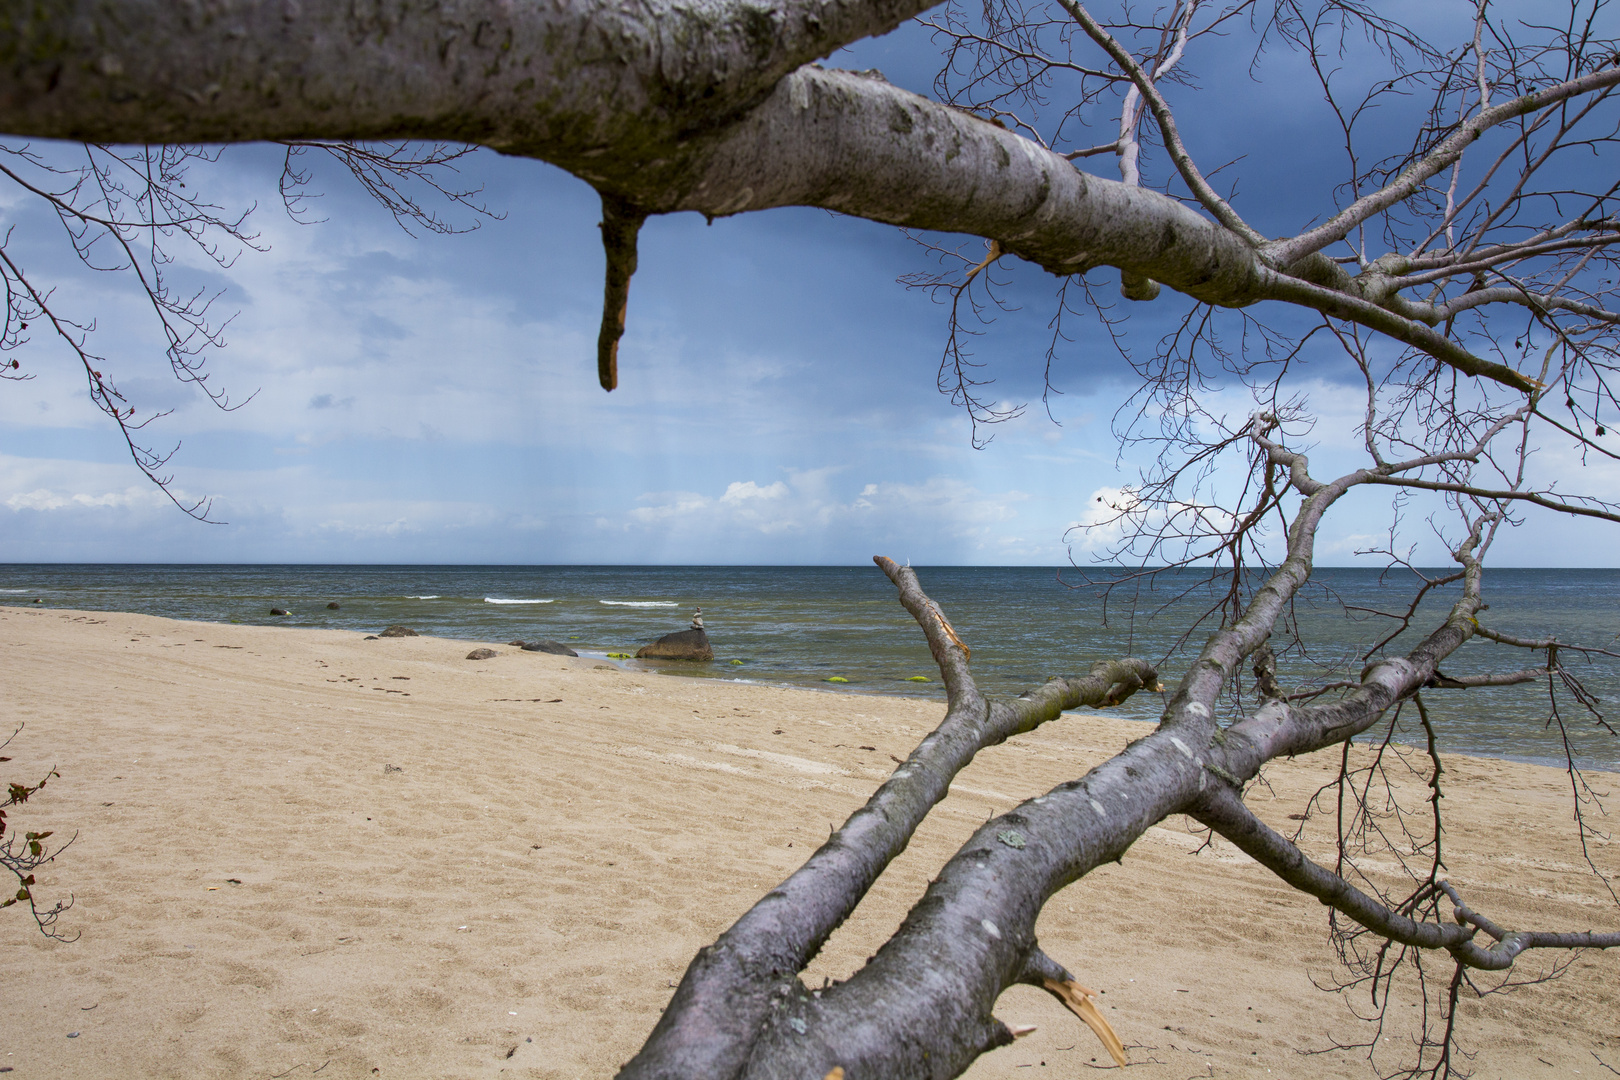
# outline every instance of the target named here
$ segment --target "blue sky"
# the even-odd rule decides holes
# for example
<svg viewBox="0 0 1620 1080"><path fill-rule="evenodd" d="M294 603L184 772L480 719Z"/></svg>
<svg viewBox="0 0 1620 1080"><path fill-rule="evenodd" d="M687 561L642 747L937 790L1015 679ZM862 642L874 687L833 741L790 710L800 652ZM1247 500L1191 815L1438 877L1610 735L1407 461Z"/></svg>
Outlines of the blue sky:
<svg viewBox="0 0 1620 1080"><path fill-rule="evenodd" d="M341 176L324 178L317 226L290 222L274 195L278 154L243 146L200 180L221 203L260 206L253 217L269 252L247 252L227 272L187 266L195 281L226 287L221 309L239 312L211 366L213 384L250 403L225 413L167 375L151 322L123 282L79 270L54 224L26 201L0 193L14 252L80 316L94 316L117 383L139 410L173 409L153 427L154 442L182 444L171 469L179 493L215 497L216 526L184 518L132 468L109 421L90 406L69 355L40 336L21 356L34 381L0 385L0 528L7 561L165 561L529 563L856 563L880 552L921 564L1058 564L1095 547L1067 533L1097 497L1135 477L1133 461L1119 462L1109 420L1132 384L1095 318L1080 319L1055 371L1054 423L1038 403L1055 279L1010 268L1016 311L1003 313L976 346L997 382L991 396L1033 407L976 451L967 417L935 390L945 314L927 295L898 286L896 276L929 267L921 248L895 230L814 210L780 210L707 224L694 214L652 219L643 233L617 392L597 387L593 351L601 299L597 196L584 183L542 163L477 154L464 173L505 216L463 236L411 238ZM1237 92L1188 101L1183 125L1212 139L1204 152L1222 160L1249 151L1220 139L1291 146L1290 172L1254 168L1239 187L1259 225L1293 232L1325 205L1333 142L1231 63L1210 77ZM1533 518L1496 553L1506 565L1616 565L1606 532ZM883 69L892 81L927 92L936 58L926 35L910 28L831 63ZM1355 406L1330 364L1300 384L1323 411L1321 461L1351 463ZM1341 515L1322 543L1323 564L1344 564L1379 531L1388 500L1379 495ZM1132 332L1147 348L1175 304L1134 307ZM1432 561L1439 553L1419 522L1410 537ZM1549 469L1572 467L1564 449L1548 448ZM1115 285L1098 273L1099 296L1117 297ZM1613 476L1592 474L1597 488L1620 489ZM1288 83L1286 59L1270 74Z"/></svg>

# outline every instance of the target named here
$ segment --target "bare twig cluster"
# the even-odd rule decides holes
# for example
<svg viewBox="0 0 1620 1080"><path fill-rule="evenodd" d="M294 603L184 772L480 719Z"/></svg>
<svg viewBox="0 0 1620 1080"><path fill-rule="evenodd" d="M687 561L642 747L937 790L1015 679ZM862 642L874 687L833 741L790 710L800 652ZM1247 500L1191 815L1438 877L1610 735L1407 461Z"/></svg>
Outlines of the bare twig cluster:
<svg viewBox="0 0 1620 1080"><path fill-rule="evenodd" d="M163 355L175 379L200 389L212 404L228 412L244 405L210 382L208 354L223 346L231 316L217 313L223 289L184 283L198 278L195 263L228 271L242 252L265 250L249 223L252 207L230 209L210 199L199 187L223 156L218 147L190 145L120 146L90 143L67 147L0 141L0 180L24 199L48 208L83 266L121 278L142 299L161 338ZM108 353L96 345L96 319L82 315L17 254L17 225L11 225L0 240L0 285L7 301L0 336L0 379L30 379L21 357L40 330L66 347L82 368L90 401L116 424L137 467L186 514L208 521L212 500L183 494L167 469L179 444L164 449L149 441L148 427L168 411L143 410L122 391L114 369L130 367L128 352ZM464 146L288 140L278 189L288 211L296 220L309 221L315 175L303 159L314 151L334 159L409 232L415 228L440 234L464 229L442 218L427 199L442 200L478 215L494 216L476 200L477 191L450 184L458 161L473 150Z"/></svg>

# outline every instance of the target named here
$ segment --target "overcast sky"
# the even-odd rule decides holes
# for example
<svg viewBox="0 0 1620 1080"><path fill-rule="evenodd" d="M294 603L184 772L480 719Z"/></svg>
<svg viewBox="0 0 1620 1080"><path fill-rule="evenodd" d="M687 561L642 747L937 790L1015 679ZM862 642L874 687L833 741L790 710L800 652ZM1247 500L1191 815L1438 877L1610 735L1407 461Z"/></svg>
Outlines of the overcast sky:
<svg viewBox="0 0 1620 1080"><path fill-rule="evenodd" d="M652 219L643 232L616 393L596 386L594 346L602 296L597 197L584 183L543 163L476 154L463 174L504 217L463 236L411 238L342 176L326 174L315 226L291 222L274 195L279 155L247 146L198 178L220 203L258 206L253 219L268 253L245 252L228 272L189 270L197 282L225 287L219 309L238 313L210 367L212 384L249 403L224 413L167 374L152 322L124 281L78 269L55 223L25 199L0 191L12 252L78 316L98 319L97 343L136 408L173 410L151 428L155 443L182 443L170 469L183 496L214 496L215 526L188 520L134 470L111 423L87 403L82 373L41 334L20 355L34 381L0 385L0 528L6 561L569 563L856 563L878 552L922 564L1053 564L1090 557L1096 543L1065 533L1104 494L1135 478L1135 462L1119 459L1109 420L1133 384L1095 317L1070 322L1049 419L1039 400L1056 281L1014 269L1009 295L1017 301L975 345L997 382L990 397L1033 406L976 451L967 417L934 388L946 327L943 309L895 278L930 266L919 246L893 229L812 210L778 210L707 224L694 214ZM1263 228L1295 232L1328 203L1337 147L1290 95L1288 61L1277 60L1254 85L1239 58L1207 76L1236 90L1187 101L1182 122L1221 160L1286 142L1291 172L1243 172L1239 207ZM1617 565L1605 531L1533 518L1496 551L1501 565ZM830 61L840 66L882 68L892 81L927 92L938 54L914 28ZM1298 384L1327 417L1319 460L1349 464L1356 401L1326 360ZM1379 496L1330 521L1319 561L1342 565L1383 532L1388 500ZM1093 277L1145 349L1176 310L1174 299L1127 309L1108 270ZM1429 562L1440 555L1419 520L1408 537ZM1546 446L1542 462L1553 471L1575 467L1565 448ZM1613 475L1589 474L1583 486L1620 491Z"/></svg>

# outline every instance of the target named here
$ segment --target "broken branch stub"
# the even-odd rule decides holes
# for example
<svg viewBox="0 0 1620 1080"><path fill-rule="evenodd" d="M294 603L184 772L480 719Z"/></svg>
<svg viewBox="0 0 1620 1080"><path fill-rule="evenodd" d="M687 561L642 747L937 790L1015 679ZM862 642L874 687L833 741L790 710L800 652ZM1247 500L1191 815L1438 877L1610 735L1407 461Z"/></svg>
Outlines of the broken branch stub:
<svg viewBox="0 0 1620 1080"><path fill-rule="evenodd" d="M1128 1063L1122 1041L1094 1003L1095 992L1073 980L1061 981L1049 979L1043 982L1043 987L1056 997L1095 1033L1117 1065L1124 1068Z"/></svg>
<svg viewBox="0 0 1620 1080"><path fill-rule="evenodd" d="M637 267L637 243L639 232L648 215L632 204L615 196L602 192L603 219L600 226L606 259L603 315L598 342L598 370L600 384L605 391L613 391L618 385L618 345L625 331L629 286Z"/></svg>

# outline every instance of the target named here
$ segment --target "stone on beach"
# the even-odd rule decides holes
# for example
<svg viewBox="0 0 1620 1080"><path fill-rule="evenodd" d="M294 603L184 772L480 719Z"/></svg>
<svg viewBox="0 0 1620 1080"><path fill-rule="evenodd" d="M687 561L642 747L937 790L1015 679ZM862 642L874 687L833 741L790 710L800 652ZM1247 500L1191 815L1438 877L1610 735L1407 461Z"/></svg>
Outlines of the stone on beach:
<svg viewBox="0 0 1620 1080"><path fill-rule="evenodd" d="M498 656L499 654L496 650L486 647L482 647L473 650L467 654L466 659L471 660L481 660L490 659Z"/></svg>
<svg viewBox="0 0 1620 1080"><path fill-rule="evenodd" d="M419 636L417 631L406 626L395 624L388 627L377 636L388 638Z"/></svg>
<svg viewBox="0 0 1620 1080"><path fill-rule="evenodd" d="M653 643L643 647L635 653L636 658L713 661L713 652L704 629L689 629L663 636Z"/></svg>
<svg viewBox="0 0 1620 1080"><path fill-rule="evenodd" d="M551 654L577 657L579 654L565 645L551 640L541 640L522 643L520 647L523 651L539 652Z"/></svg>

